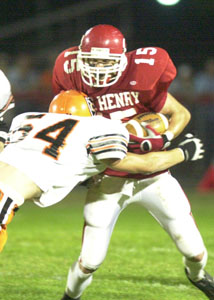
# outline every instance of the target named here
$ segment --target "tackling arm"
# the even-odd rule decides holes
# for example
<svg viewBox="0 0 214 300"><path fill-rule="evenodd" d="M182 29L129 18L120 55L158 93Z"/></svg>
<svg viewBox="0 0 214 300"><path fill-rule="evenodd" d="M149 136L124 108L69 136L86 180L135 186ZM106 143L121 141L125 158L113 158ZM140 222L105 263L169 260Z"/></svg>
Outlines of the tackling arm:
<svg viewBox="0 0 214 300"><path fill-rule="evenodd" d="M140 173L149 174L165 170L184 161L194 161L203 158L204 149L201 140L197 138L190 134L187 134L181 143L174 149L166 151L154 152L150 152L146 154L141 154L141 155L128 152L126 157L121 160L115 159L107 160L103 160L104 163L113 170L131 173Z"/></svg>
<svg viewBox="0 0 214 300"><path fill-rule="evenodd" d="M118 171L132 173L138 173L149 174L167 169L171 167L184 161L184 156L182 152L178 148L169 151L155 152L150 152L146 154L140 155L128 152L126 157L121 160L109 160L105 162L109 168Z"/></svg>

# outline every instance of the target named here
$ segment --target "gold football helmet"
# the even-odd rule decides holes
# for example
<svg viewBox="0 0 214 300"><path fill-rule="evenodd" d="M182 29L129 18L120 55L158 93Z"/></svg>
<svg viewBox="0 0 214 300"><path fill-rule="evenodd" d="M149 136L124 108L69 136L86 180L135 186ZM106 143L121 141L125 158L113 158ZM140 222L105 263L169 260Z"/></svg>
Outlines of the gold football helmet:
<svg viewBox="0 0 214 300"><path fill-rule="evenodd" d="M67 91L63 91L54 97L49 106L49 112L53 113L57 113L68 114L79 116L92 116L96 114L95 111L93 104L87 95L81 92L74 90L69 90Z"/></svg>

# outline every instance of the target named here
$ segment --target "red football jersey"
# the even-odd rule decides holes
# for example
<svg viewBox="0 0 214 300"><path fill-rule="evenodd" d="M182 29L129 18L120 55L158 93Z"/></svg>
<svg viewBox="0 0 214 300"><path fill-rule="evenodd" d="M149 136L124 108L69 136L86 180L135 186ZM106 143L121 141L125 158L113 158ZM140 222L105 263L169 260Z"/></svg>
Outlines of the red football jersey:
<svg viewBox="0 0 214 300"><path fill-rule="evenodd" d="M164 105L167 95L167 91L170 84L176 76L176 69L168 54L164 49L155 47L140 48L136 50L126 53L128 61L126 68L117 82L110 86L103 88L96 88L86 85L83 81L78 66L77 59L78 47L72 47L60 53L56 60L53 72L53 88L54 94L58 94L62 90L74 89L83 92L93 99L97 112L101 113L104 117L126 121L137 114L150 111L159 112ZM142 175L124 174L124 176L129 177L142 178ZM118 174L112 170L110 175Z"/></svg>

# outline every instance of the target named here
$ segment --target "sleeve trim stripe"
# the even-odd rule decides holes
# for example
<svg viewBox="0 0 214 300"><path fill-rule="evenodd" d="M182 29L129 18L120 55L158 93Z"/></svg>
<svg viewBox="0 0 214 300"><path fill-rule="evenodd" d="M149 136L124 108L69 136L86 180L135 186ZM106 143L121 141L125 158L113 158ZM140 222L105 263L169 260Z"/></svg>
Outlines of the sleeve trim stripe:
<svg viewBox="0 0 214 300"><path fill-rule="evenodd" d="M113 138L105 138L93 140L90 140L90 142L92 145L98 143L103 143L107 141L114 141L118 142L116 141L121 141L127 145L128 143L127 139L126 139L119 137L115 139L115 137Z"/></svg>
<svg viewBox="0 0 214 300"><path fill-rule="evenodd" d="M127 143L124 143L122 140L121 142L118 140L109 140L108 142L104 142L100 143L99 142L91 145L92 144L89 144L91 149L94 149L102 147L109 146L109 147L112 146L119 145L125 147L127 147Z"/></svg>
<svg viewBox="0 0 214 300"><path fill-rule="evenodd" d="M127 152L127 147L122 146L124 145L120 145L116 144L118 145L114 145L98 147L94 149L93 148L89 151L94 154L99 153L103 151L121 151L125 153Z"/></svg>
<svg viewBox="0 0 214 300"><path fill-rule="evenodd" d="M108 134L110 135L106 135L94 137L90 139L90 143L93 144L93 143L102 142L104 141L113 139L114 140L121 140L127 144L128 142L125 136L124 135L112 134Z"/></svg>
<svg viewBox="0 0 214 300"><path fill-rule="evenodd" d="M105 149L95 152L97 153L92 153L95 154L96 157L102 154L105 154L107 157L109 153L110 155L111 153L111 157L116 158L119 156L120 159L121 157L121 153L123 153L123 157L126 156L127 152L127 151L122 150L124 149L117 149L119 148L115 149L116 148L112 149Z"/></svg>

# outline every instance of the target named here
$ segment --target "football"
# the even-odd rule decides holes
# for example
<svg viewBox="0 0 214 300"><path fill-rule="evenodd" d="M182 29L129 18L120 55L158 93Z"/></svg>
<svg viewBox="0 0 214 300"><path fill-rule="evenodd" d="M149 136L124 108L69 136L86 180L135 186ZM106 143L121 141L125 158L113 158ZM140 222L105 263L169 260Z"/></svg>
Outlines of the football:
<svg viewBox="0 0 214 300"><path fill-rule="evenodd" d="M143 123L145 123L151 126L154 130L160 134L163 134L168 128L169 124L168 120L166 116L160 113L146 112L147 113L142 113L135 116L125 124L126 127L129 132L130 133L134 135L143 138L141 137L145 137L148 135L143 125Z"/></svg>

